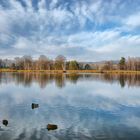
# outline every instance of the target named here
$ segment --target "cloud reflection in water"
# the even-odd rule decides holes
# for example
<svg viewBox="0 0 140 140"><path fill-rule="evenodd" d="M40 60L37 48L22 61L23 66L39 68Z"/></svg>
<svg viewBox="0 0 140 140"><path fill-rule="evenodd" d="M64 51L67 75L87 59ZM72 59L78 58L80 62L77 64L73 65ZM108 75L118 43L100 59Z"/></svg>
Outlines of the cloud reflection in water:
<svg viewBox="0 0 140 140"><path fill-rule="evenodd" d="M140 139L140 124L139 120L140 116L140 96L139 91L140 77L135 75L123 76L125 84L123 88L118 84L121 76L119 75L111 76L113 75L103 75L97 74L87 75L56 75L34 74L14 74L1 74L0 81L1 81L0 96L0 121L4 118L8 119L9 123L7 131L2 125L2 130L5 130L0 132L0 139L11 140L25 139L34 140L59 139L81 139L85 140L94 139L122 139L120 138L129 139ZM48 132L46 129L47 124L51 124L49 123L58 125L58 129L54 131ZM32 111L31 104L35 103L39 104L39 108Z"/></svg>

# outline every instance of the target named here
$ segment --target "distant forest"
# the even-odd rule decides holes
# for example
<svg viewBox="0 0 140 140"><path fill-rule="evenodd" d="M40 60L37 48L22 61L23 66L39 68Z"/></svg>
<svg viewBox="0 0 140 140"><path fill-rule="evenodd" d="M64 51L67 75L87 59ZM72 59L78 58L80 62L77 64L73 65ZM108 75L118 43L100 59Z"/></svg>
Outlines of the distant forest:
<svg viewBox="0 0 140 140"><path fill-rule="evenodd" d="M13 60L7 59L0 59L0 68L3 69L23 70L127 70L140 71L140 57L128 57L127 59L123 57L119 58L121 59L117 61L112 61L94 62L79 62L75 60L71 61L66 60L66 59L64 56L60 55L55 58L55 60L52 60L48 58L44 55L40 55L38 59L34 60L31 56L24 55L26 56L21 57L17 57Z"/></svg>

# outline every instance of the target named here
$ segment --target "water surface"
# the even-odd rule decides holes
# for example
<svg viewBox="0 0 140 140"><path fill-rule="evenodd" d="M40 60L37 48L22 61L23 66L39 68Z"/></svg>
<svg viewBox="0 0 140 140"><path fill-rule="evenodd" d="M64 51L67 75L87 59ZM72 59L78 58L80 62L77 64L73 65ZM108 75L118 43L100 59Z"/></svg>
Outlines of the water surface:
<svg viewBox="0 0 140 140"><path fill-rule="evenodd" d="M20 73L0 73L0 140L78 140L127 140L136 140L140 139L140 75L117 75L95 74L62 74ZM48 131L47 124L55 124L59 127L57 129ZM6 126L2 124L2 120L8 120L8 125ZM33 108L32 103L38 104L38 107Z"/></svg>

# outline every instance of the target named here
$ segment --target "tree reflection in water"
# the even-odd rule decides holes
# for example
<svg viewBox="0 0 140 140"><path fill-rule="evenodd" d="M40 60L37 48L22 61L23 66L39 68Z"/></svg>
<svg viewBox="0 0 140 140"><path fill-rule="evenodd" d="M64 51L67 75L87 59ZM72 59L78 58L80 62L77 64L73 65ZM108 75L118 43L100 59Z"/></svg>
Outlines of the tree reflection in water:
<svg viewBox="0 0 140 140"><path fill-rule="evenodd" d="M37 73L29 73L25 72L27 73L0 73L0 83L6 83L13 82L17 84L17 85L20 84L24 85L26 87L30 87L33 82L34 82L38 83L41 88L44 88L49 84L53 82L55 82L56 86L60 88L63 88L65 85L67 81L71 82L75 84L79 81L86 80L100 81L107 82L112 84L115 83L119 83L122 88L126 86L127 84L130 88L130 86L140 86L140 75L136 74L75 74L68 74L64 73L60 74L55 74Z"/></svg>
<svg viewBox="0 0 140 140"><path fill-rule="evenodd" d="M125 139L140 139L140 129L139 125L140 119L140 97L139 93L140 79L140 75L116 74L69 74L65 73L61 74L29 73L0 73L0 82L1 86L0 97L0 126L0 140L21 140L25 139L30 140L62 139L64 140L81 139L85 140L100 139L108 139L112 140L116 139L120 140ZM9 121L7 127L1 123L4 119ZM128 88L128 86L138 86L135 88ZM47 126L49 130L55 130L53 131L47 131ZM39 88L44 88L43 90Z"/></svg>

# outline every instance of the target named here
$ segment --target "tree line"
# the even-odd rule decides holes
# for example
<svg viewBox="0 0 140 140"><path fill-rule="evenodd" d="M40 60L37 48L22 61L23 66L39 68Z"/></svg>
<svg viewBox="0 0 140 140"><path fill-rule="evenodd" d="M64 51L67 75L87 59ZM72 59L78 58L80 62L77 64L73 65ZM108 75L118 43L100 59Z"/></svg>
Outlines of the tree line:
<svg viewBox="0 0 140 140"><path fill-rule="evenodd" d="M36 60L32 60L34 59L30 56L26 55L22 57L17 57L13 60L4 59L3 61L1 58L0 63L0 68L8 68L16 70L67 70L65 69L74 70L78 70L79 68L78 62L74 60L75 61L66 61L66 58L62 55L57 56L55 59L56 60L52 60L48 58L44 55L40 55L38 59Z"/></svg>
<svg viewBox="0 0 140 140"><path fill-rule="evenodd" d="M7 68L15 70L127 70L140 71L140 57L128 57L127 59L123 57L118 61L114 62L115 61L105 61L101 63L91 63L79 62L75 60L71 61L67 61L65 57L63 55L59 55L53 60L52 60L48 58L44 55L40 55L38 59L34 60L31 56L26 55L22 57L17 57L13 60L5 59L0 59L0 68Z"/></svg>
<svg viewBox="0 0 140 140"><path fill-rule="evenodd" d="M113 64L113 62L111 61L106 61L103 67L101 68L104 70L129 70L136 71L140 71L140 57L128 57L128 59L127 59L123 57L121 57L121 58L118 62L117 64Z"/></svg>

